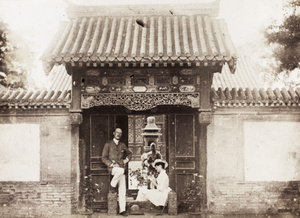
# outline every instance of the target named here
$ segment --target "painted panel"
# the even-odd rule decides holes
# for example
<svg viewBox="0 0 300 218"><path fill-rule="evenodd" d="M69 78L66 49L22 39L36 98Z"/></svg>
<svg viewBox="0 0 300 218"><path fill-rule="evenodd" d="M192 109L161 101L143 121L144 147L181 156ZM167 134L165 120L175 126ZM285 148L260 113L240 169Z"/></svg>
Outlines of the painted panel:
<svg viewBox="0 0 300 218"><path fill-rule="evenodd" d="M175 164L176 169L195 169L195 162L193 161L177 161Z"/></svg>
<svg viewBox="0 0 300 218"><path fill-rule="evenodd" d="M187 191L187 185L191 183L193 181L195 181L194 175L192 174L178 174L177 173L176 178L177 187L181 187L177 190L177 193L178 199L185 199L185 198L188 193L186 193Z"/></svg>
<svg viewBox="0 0 300 218"><path fill-rule="evenodd" d="M175 146L176 152L176 156L179 157L194 157L195 155L194 140L194 127L193 116L189 115L177 115L176 118L176 134L175 139L176 137L176 148Z"/></svg>
<svg viewBox="0 0 300 218"><path fill-rule="evenodd" d="M244 129L245 151L245 181L284 181L299 180L300 176L300 143L299 145L300 137L300 122L244 122Z"/></svg>
<svg viewBox="0 0 300 218"><path fill-rule="evenodd" d="M105 143L111 139L108 139L108 116L91 116L91 134L90 153L91 157L101 157L103 148Z"/></svg>
<svg viewBox="0 0 300 218"><path fill-rule="evenodd" d="M97 106L109 105L113 106L114 105L120 105L125 107L130 110L142 111L154 108L160 105L182 105L194 108L198 108L200 105L200 94L196 92L194 93L152 93L148 92L144 93L130 93L124 90L120 87L111 87L114 93L97 93L99 94L91 93L86 93L82 94L81 99L81 107L86 109Z"/></svg>
<svg viewBox="0 0 300 218"><path fill-rule="evenodd" d="M36 124L0 124L0 181L40 181L40 125Z"/></svg>
<svg viewBox="0 0 300 218"><path fill-rule="evenodd" d="M91 162L91 168L90 166L91 170L97 170L102 168L102 165L98 162Z"/></svg>
<svg viewBox="0 0 300 218"><path fill-rule="evenodd" d="M99 192L95 191L94 193L95 201L102 202L107 202L107 195L109 187L107 184L107 181L109 181L109 175L108 175L102 174L104 175L92 175L92 184L93 184L98 187L99 187L100 191Z"/></svg>

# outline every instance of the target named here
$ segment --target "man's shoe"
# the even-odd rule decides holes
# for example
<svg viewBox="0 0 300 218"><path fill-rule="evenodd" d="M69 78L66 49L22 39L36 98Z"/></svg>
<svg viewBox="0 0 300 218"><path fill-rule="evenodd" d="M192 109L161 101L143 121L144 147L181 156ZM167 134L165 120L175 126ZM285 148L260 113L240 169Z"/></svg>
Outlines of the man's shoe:
<svg viewBox="0 0 300 218"><path fill-rule="evenodd" d="M110 186L110 192L112 193L116 193L117 191L116 187Z"/></svg>
<svg viewBox="0 0 300 218"><path fill-rule="evenodd" d="M125 217L127 217L129 215L124 211L119 214Z"/></svg>

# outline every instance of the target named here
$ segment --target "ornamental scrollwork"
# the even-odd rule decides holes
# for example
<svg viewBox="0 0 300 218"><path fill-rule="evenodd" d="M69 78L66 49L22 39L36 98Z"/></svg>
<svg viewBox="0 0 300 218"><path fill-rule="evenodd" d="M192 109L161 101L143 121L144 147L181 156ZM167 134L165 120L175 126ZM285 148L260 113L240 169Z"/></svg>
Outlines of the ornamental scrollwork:
<svg viewBox="0 0 300 218"><path fill-rule="evenodd" d="M86 94L82 94L81 101L81 108L85 109L97 106L123 106L130 110L138 111L147 110L154 108L161 105L181 105L190 107L195 108L199 108L200 104L199 93L125 93L102 93L94 95Z"/></svg>

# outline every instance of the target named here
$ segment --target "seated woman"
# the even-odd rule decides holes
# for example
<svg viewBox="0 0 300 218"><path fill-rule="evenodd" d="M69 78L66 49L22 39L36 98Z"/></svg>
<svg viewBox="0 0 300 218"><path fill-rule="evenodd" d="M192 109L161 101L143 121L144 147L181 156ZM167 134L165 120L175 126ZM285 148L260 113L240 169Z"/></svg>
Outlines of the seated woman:
<svg viewBox="0 0 300 218"><path fill-rule="evenodd" d="M165 206L168 196L169 191L171 190L169 186L169 179L167 174L166 173L165 169L167 168L168 164L166 161L160 159L156 159L153 163L153 165L159 173L157 178L153 177L151 181L154 186L158 188L154 189L147 189L147 187L143 187L139 190L138 195L136 199L136 201L146 201L148 200L156 206Z"/></svg>

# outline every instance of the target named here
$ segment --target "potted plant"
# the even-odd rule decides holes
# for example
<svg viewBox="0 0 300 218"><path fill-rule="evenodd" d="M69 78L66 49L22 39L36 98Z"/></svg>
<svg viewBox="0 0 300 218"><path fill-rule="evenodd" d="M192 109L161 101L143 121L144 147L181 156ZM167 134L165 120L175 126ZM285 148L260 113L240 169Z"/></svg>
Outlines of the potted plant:
<svg viewBox="0 0 300 218"><path fill-rule="evenodd" d="M200 176L197 174L195 174L193 179L188 179L183 188L183 190L182 194L183 194L182 198L185 199L183 203L182 201L179 206L179 210L186 212L195 213L200 213L201 209L201 204L202 192L203 194L202 189L200 185Z"/></svg>
<svg viewBox="0 0 300 218"><path fill-rule="evenodd" d="M93 213L92 206L95 199L96 194L101 192L100 185L92 181L92 179L91 175L89 175L84 177L83 194L84 198L83 205L85 210L79 213L84 214L91 214Z"/></svg>

